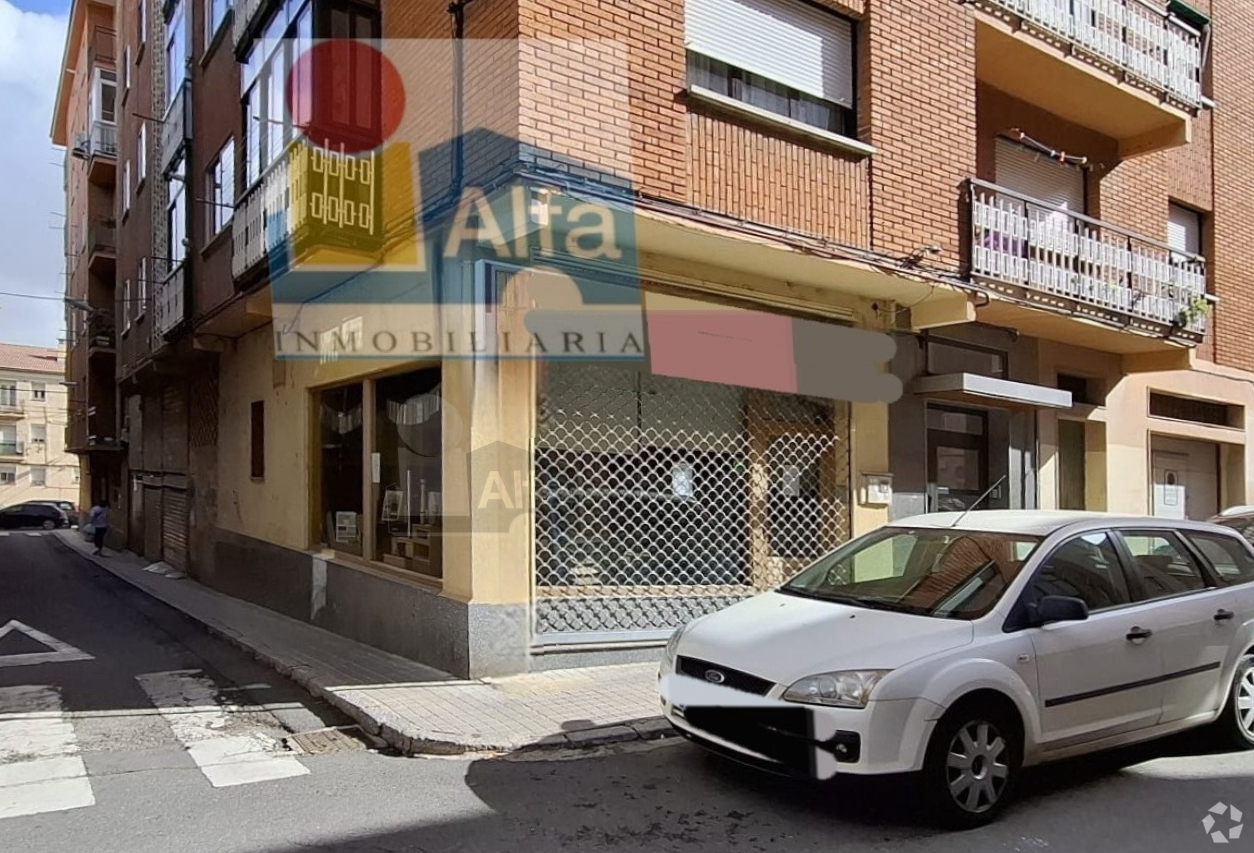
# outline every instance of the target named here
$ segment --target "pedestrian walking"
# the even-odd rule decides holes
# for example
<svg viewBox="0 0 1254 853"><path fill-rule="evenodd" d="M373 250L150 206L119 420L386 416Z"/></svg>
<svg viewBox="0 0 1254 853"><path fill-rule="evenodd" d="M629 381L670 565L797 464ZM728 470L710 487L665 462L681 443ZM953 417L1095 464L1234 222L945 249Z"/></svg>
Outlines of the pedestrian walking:
<svg viewBox="0 0 1254 853"><path fill-rule="evenodd" d="M104 501L97 501L90 510L89 521L93 528L93 539L95 547L94 555L104 555L104 544L108 529L108 511Z"/></svg>

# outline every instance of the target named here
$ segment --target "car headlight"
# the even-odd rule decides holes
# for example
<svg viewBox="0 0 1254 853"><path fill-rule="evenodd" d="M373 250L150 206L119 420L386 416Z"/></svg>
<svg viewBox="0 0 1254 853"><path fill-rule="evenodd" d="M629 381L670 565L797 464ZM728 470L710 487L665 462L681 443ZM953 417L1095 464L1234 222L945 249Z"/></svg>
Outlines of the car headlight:
<svg viewBox="0 0 1254 853"><path fill-rule="evenodd" d="M787 701L818 705L860 708L866 707L873 689L890 670L851 670L817 674L800 679L786 690L782 698Z"/></svg>
<svg viewBox="0 0 1254 853"><path fill-rule="evenodd" d="M663 664L669 669L673 669L675 662L678 647L681 637L687 629L689 625L684 625L674 631L667 643L664 649L663 658Z"/></svg>

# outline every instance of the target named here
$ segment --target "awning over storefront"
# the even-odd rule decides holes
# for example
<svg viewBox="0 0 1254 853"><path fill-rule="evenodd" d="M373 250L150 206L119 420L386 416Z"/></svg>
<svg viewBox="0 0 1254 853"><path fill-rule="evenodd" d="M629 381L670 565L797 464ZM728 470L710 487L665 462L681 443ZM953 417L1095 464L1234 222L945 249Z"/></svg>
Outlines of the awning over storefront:
<svg viewBox="0 0 1254 853"><path fill-rule="evenodd" d="M953 373L917 378L907 387L911 393L940 399L1013 408L1046 408L1067 409L1073 405L1071 392L1048 387L1006 380L970 373Z"/></svg>

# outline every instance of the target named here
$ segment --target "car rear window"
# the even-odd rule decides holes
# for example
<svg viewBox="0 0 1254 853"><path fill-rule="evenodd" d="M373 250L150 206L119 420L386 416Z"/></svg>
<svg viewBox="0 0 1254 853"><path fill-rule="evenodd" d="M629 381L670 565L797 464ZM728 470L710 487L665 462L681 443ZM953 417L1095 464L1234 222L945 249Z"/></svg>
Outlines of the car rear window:
<svg viewBox="0 0 1254 853"><path fill-rule="evenodd" d="M1238 584L1254 581L1254 555L1247 546L1227 536L1189 531L1183 535L1202 553L1223 581L1229 584Z"/></svg>

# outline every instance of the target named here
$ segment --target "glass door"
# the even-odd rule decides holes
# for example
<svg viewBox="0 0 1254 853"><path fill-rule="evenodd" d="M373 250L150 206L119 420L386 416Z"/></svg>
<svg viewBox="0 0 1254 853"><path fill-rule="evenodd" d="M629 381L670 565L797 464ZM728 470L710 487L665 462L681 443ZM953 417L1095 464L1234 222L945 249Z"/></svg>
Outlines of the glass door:
<svg viewBox="0 0 1254 853"><path fill-rule="evenodd" d="M928 512L962 511L969 509L988 488L988 421L986 413L981 411L929 405L927 416Z"/></svg>

